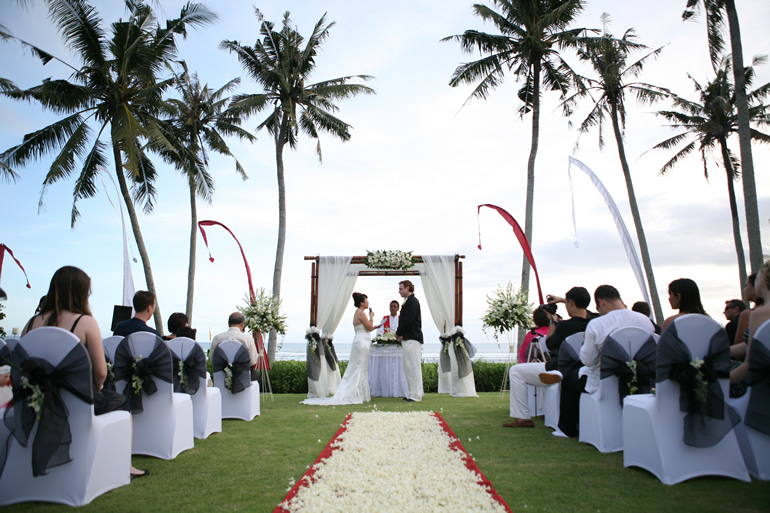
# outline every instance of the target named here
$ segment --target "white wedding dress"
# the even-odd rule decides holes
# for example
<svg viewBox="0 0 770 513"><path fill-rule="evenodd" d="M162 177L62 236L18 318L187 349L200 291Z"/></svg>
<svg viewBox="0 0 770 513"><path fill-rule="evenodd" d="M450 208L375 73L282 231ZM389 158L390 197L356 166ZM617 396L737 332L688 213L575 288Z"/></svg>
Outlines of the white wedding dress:
<svg viewBox="0 0 770 513"><path fill-rule="evenodd" d="M371 400L368 376L369 355L371 346L371 336L362 323L354 325L355 335L352 346L348 365L336 392L333 396L325 398L311 398L304 400L301 404L316 405L333 405L362 404Z"/></svg>

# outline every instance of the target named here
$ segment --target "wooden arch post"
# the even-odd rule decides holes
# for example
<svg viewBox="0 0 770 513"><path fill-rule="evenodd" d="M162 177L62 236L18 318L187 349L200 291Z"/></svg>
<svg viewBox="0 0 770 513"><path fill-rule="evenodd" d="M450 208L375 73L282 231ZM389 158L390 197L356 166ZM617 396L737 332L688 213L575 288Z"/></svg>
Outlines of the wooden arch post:
<svg viewBox="0 0 770 513"><path fill-rule="evenodd" d="M318 284L320 256L305 256L303 260L312 261L311 270L311 293L310 316L310 326L317 326L318 300ZM466 257L455 253L455 326L462 326L463 306L462 263L461 259ZM419 271L415 270L377 270L368 269L359 271L358 276L419 276ZM364 264L366 256L353 256L350 264ZM415 263L423 263L423 256L414 256Z"/></svg>

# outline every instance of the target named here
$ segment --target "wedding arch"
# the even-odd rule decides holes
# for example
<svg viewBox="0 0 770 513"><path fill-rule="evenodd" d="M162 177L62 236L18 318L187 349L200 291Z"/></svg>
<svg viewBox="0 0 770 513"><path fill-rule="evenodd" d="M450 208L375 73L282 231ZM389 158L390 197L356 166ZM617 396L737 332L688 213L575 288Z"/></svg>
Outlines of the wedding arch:
<svg viewBox="0 0 770 513"><path fill-rule="evenodd" d="M312 261L311 272L311 291L310 324L331 335L337 328L354 288L358 276L419 276L423 284L425 296L431 315L440 333L448 332L453 326L462 326L463 304L462 267L464 255L436 255L414 256L414 268L406 270L371 269L365 265L366 256L304 256L305 261Z"/></svg>

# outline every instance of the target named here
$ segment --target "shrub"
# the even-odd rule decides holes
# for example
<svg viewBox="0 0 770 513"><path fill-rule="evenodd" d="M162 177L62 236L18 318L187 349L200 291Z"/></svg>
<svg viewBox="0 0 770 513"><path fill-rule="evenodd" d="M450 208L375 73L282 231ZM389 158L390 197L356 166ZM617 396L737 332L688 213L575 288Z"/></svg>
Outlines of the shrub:
<svg viewBox="0 0 770 513"><path fill-rule="evenodd" d="M473 364L474 379L477 392L492 392L501 390L502 385L506 370L507 363L489 362L479 360Z"/></svg>

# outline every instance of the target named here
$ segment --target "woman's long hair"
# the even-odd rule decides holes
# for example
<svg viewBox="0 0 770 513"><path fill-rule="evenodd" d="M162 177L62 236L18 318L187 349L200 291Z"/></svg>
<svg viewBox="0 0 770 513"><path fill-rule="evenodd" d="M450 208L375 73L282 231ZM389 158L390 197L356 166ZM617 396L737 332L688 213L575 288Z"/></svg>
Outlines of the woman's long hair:
<svg viewBox="0 0 770 513"><path fill-rule="evenodd" d="M90 277L82 270L73 266L64 266L54 273L47 293L40 307L41 313L52 312L45 325L50 326L56 326L63 310L79 314L92 315L88 303L91 287Z"/></svg>
<svg viewBox="0 0 770 513"><path fill-rule="evenodd" d="M680 278L669 283L669 293L680 296L679 309L679 313L684 314L699 314L708 315L702 305L698 286L693 280L685 278Z"/></svg>

